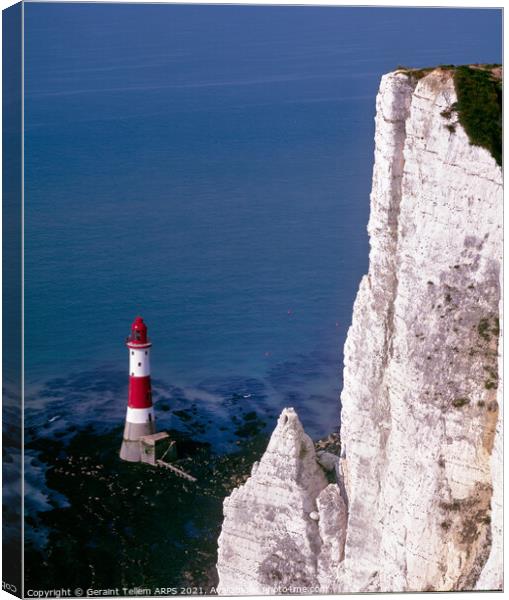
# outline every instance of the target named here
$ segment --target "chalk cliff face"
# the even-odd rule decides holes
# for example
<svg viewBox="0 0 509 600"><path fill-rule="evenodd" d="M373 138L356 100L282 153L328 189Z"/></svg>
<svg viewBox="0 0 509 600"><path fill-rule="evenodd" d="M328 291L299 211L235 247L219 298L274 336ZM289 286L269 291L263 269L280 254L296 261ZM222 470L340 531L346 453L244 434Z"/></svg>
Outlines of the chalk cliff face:
<svg viewBox="0 0 509 600"><path fill-rule="evenodd" d="M501 244L502 171L487 150L471 145L460 124L450 131L450 123L442 114L457 100L451 74L437 70L415 83L404 73L384 76L377 102L375 162L369 227L371 245L369 274L362 280L346 345L341 430L349 506L349 519L345 552L340 579L343 590L442 590L474 588L491 548L498 518L492 527L491 503L494 485L497 491L499 472L492 462L495 431L500 415L497 399Z"/></svg>
<svg viewBox="0 0 509 600"><path fill-rule="evenodd" d="M375 152L369 231L371 247L369 272L361 282L346 343L341 425L342 450L338 482L327 485L307 440L305 457L300 457L299 444L308 439L292 412L293 436L284 435L282 415L266 452L253 476L224 503L225 520L220 540L218 568L221 589L249 581L249 592L268 593L279 583L303 581L326 592L498 589L502 586L502 487L501 388L498 362L502 243L502 170L486 149L471 145L463 128L449 112L457 97L451 72L437 69L419 80L401 71L383 76L377 100Z"/></svg>

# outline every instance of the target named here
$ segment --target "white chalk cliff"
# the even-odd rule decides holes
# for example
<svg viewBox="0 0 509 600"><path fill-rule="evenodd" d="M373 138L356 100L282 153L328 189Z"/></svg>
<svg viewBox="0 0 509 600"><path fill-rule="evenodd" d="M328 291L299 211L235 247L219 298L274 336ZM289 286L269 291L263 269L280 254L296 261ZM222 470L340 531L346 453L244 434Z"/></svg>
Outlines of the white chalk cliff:
<svg viewBox="0 0 509 600"><path fill-rule="evenodd" d="M266 593L310 588L324 592L459 590L464 589L502 589L502 404L499 359L502 240L502 171L488 150L470 144L466 132L448 111L457 99L451 71L436 69L419 80L399 70L383 77L377 99L375 153L369 231L371 246L369 272L361 282L344 351L344 387L342 392L341 438L342 450L337 482L329 483L331 472L319 465L313 446L292 409L283 412L266 451L247 482L226 499L218 559L219 593Z"/></svg>

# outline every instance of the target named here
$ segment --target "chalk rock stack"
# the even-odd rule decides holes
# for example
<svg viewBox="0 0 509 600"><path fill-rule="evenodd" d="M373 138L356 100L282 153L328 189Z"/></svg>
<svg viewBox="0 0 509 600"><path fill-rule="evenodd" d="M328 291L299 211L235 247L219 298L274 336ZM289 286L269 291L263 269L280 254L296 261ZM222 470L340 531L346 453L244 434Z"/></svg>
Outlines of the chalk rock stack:
<svg viewBox="0 0 509 600"><path fill-rule="evenodd" d="M368 231L371 245L369 271L360 283L344 353L344 388L342 393L340 486L329 489L315 463L310 442L305 443L306 453L297 449L306 437L296 417L283 412L267 452L250 481L226 501L218 569L221 586L244 579L253 593L266 593L282 572L281 581L316 583L322 592L408 591L482 589L502 588L502 395L499 364L501 304L502 217L502 170L488 151L472 144L452 109L457 99L452 71L437 68L422 78L399 70L383 77L377 99L374 170ZM319 522L308 518L312 510L321 514ZM284 431L293 428L289 439Z"/></svg>
<svg viewBox="0 0 509 600"><path fill-rule="evenodd" d="M224 523L219 541L218 568L220 575L219 594L288 593L294 591L317 591L333 587L342 552L341 535L337 532L346 529L346 508L337 485L328 481L324 469L319 465L312 440L305 433L295 411L289 408L283 410L266 450L259 463L254 463L251 475L245 484L234 490L224 503Z"/></svg>

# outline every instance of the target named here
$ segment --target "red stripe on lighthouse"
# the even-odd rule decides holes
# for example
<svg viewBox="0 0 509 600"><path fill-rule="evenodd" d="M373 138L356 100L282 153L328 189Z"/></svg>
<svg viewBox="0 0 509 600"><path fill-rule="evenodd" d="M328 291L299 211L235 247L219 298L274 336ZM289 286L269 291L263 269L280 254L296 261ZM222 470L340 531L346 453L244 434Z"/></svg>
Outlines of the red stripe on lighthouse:
<svg viewBox="0 0 509 600"><path fill-rule="evenodd" d="M132 408L148 408L152 407L151 381L150 376L142 377L136 377L130 376L129 381L128 406Z"/></svg>

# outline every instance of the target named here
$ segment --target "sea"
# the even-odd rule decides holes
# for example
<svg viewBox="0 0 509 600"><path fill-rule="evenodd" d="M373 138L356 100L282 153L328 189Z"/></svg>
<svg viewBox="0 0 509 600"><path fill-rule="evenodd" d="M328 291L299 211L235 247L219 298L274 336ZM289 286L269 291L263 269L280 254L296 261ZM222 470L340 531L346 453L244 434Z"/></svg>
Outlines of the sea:
<svg viewBox="0 0 509 600"><path fill-rule="evenodd" d="M214 585L215 542L220 525L222 500L259 456L283 406L293 406L313 439L328 435L339 425L344 345L357 288L368 267L369 246L367 228L374 147L375 98L382 74L402 66L501 62L501 10L484 9L352 8L345 7L64 3L25 2L25 206L25 391L27 568L32 587L142 585ZM144 316L151 340L155 407L159 426L181 437L188 468L202 474L209 486L199 492L159 471L120 463L118 456L127 399L128 361L125 339L135 316ZM228 484L215 485L228 472Z"/></svg>

